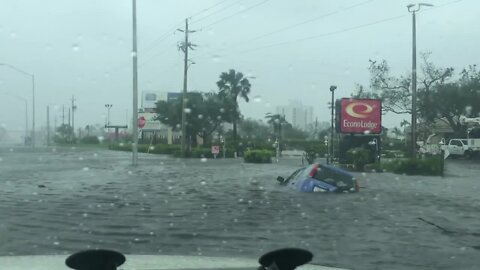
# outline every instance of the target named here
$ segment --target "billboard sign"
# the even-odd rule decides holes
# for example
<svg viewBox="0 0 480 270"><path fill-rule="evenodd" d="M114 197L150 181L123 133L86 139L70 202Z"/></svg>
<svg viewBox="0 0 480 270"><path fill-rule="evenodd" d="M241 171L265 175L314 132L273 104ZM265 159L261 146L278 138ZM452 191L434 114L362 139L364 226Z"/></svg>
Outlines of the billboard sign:
<svg viewBox="0 0 480 270"><path fill-rule="evenodd" d="M142 100L141 107L144 109L152 109L156 108L156 103L161 100L166 100L166 94L161 92L148 91L144 91L143 93L142 91Z"/></svg>
<svg viewBox="0 0 480 270"><path fill-rule="evenodd" d="M182 95L182 93L178 92L171 92L167 93L167 102L170 102L180 99Z"/></svg>
<svg viewBox="0 0 480 270"><path fill-rule="evenodd" d="M375 99L363 99L343 98L340 103L340 132L343 133L377 134L380 134L382 130L381 123L381 115L382 109L381 104L381 100Z"/></svg>

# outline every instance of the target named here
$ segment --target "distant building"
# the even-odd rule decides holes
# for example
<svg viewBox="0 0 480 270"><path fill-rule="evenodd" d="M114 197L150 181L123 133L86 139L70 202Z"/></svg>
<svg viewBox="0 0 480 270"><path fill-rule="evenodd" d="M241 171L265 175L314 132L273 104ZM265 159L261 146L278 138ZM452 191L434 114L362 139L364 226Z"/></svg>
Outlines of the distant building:
<svg viewBox="0 0 480 270"><path fill-rule="evenodd" d="M276 106L276 113L284 116L287 122L291 124L295 127L302 130L307 130L310 123L314 122L313 115L313 106L305 106L299 101L290 101L290 104L287 106Z"/></svg>
<svg viewBox="0 0 480 270"><path fill-rule="evenodd" d="M156 107L156 103L159 101L166 101L168 96L168 92L154 91L143 91L142 94L141 105L141 109L145 112L154 112L154 111Z"/></svg>
<svg viewBox="0 0 480 270"><path fill-rule="evenodd" d="M155 110L157 106L156 103L159 101L166 101L170 102L178 99L181 97L181 93L177 92L146 91L143 91L142 94L141 107L139 110L139 117L144 117L146 121L144 127L140 129L139 138L141 143L166 143L170 144L175 143L179 143L180 133L178 132L173 132L171 128L163 124L159 121L155 119L156 115Z"/></svg>

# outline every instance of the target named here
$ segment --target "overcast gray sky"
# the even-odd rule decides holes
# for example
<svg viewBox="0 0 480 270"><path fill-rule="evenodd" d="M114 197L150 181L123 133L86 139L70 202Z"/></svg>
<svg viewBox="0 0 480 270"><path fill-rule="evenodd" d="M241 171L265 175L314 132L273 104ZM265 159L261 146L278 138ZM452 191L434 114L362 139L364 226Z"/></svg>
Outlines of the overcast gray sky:
<svg viewBox="0 0 480 270"><path fill-rule="evenodd" d="M354 91L356 82L368 85L369 75L367 68L369 59L387 59L395 74L407 74L411 66L411 17L405 6L413 1L395 0L357 0L339 1L297 0L138 0L139 80L139 92L146 90L175 92L182 89L182 54L175 46L184 37L173 29L184 27L184 19L191 16L191 28L198 31L190 37L199 48L191 53L191 59L197 63L189 69L189 90L209 91L217 89L215 83L220 73L232 68L254 77L251 97L257 100L240 106L247 117L259 118L294 99L315 107L315 115L322 121L328 121L329 85L338 85L337 97L348 96ZM3 0L0 12L0 62L10 64L35 74L37 85L37 126L45 125L46 105L68 105L71 96L75 95L78 107L76 123L82 126L93 123L104 123L105 103L113 104L111 118L113 124L125 124L126 110L131 115L132 84L131 59L131 0L43 0ZM473 0L430 0L436 8L425 8L417 16L418 51L431 51L433 61L439 66L452 66L458 71L467 65L478 63L478 49L480 45L480 2ZM12 130L24 130L24 103L4 92L14 93L31 101L31 91L29 78L0 65L0 123ZM398 124L401 118L388 115L384 119L384 125L390 127Z"/></svg>

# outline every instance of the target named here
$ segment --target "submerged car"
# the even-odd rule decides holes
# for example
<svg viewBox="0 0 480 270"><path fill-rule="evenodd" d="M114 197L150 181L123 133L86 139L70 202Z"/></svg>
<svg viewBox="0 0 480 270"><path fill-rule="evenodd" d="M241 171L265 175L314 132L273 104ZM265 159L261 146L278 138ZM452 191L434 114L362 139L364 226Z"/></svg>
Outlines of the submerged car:
<svg viewBox="0 0 480 270"><path fill-rule="evenodd" d="M352 174L344 170L334 166L316 163L309 166L298 169L288 177L286 179L280 176L277 179L281 185L286 185L300 192L321 192L344 193L359 192L359 186L357 181Z"/></svg>

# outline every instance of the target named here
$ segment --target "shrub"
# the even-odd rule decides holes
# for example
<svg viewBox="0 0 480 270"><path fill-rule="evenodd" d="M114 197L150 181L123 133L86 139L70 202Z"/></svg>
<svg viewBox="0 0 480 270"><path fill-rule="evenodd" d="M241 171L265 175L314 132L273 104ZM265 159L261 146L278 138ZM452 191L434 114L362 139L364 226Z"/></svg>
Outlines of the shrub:
<svg viewBox="0 0 480 270"><path fill-rule="evenodd" d="M399 174L416 175L443 175L443 157L438 155L422 159L414 159L398 160L388 163L386 163L384 167L389 171Z"/></svg>
<svg viewBox="0 0 480 270"><path fill-rule="evenodd" d="M354 148L347 151L347 162L350 163L354 164L355 169L361 171L363 171L364 167L371 159L371 151L368 150L363 148Z"/></svg>
<svg viewBox="0 0 480 270"><path fill-rule="evenodd" d="M177 149L179 152L180 146L178 145L155 145L139 144L138 147L138 152L144 153L161 154L171 154L175 152ZM110 144L108 148L111 150L124 151L132 151L132 144L130 143L121 143L117 144Z"/></svg>
<svg viewBox="0 0 480 270"><path fill-rule="evenodd" d="M100 142L97 136L87 136L82 138L81 138L80 142L86 144L99 144Z"/></svg>
<svg viewBox="0 0 480 270"><path fill-rule="evenodd" d="M246 150L244 157L244 161L248 163L272 163L273 151L265 150L248 150L247 152Z"/></svg>

